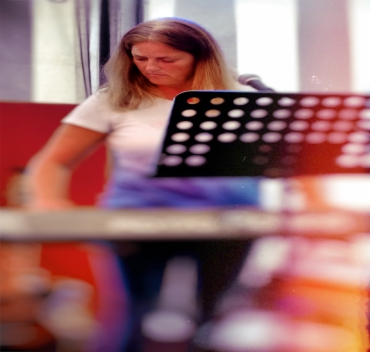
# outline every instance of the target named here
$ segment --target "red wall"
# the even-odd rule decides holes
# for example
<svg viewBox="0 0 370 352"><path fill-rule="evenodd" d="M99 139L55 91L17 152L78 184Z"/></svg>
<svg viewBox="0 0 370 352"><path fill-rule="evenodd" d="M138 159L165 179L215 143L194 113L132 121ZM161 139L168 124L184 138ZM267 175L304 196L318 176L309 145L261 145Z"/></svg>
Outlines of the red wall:
<svg viewBox="0 0 370 352"><path fill-rule="evenodd" d="M76 105L66 104L50 104L28 103L0 102L0 206L6 206L6 201L4 192L8 181L14 172L14 168L25 166L29 160L37 151L41 149L53 132L60 124L60 120L73 109ZM102 191L104 180L105 148L102 147L85 161L81 165L75 172L72 178L71 187L71 198L78 205L93 205L96 200L96 196Z"/></svg>

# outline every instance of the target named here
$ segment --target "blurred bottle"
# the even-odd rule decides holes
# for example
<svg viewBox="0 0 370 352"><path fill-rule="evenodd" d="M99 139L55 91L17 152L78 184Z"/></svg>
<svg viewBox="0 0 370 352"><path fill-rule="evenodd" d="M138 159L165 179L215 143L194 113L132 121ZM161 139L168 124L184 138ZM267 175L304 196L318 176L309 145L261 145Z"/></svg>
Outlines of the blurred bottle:
<svg viewBox="0 0 370 352"><path fill-rule="evenodd" d="M188 351L190 341L196 332L197 326L197 320L199 313L197 298L197 287L198 283L197 264L192 258L179 256L169 260L166 266L156 306L153 311L149 312L142 318L141 329L144 340L142 352L183 352Z"/></svg>

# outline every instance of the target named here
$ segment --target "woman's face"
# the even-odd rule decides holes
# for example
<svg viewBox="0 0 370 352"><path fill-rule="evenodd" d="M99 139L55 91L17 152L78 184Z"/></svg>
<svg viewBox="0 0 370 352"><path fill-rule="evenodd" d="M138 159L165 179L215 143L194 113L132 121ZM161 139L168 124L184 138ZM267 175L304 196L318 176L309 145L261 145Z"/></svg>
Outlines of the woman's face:
<svg viewBox="0 0 370 352"><path fill-rule="evenodd" d="M174 49L167 45L157 42L146 41L133 45L131 52L133 57L133 62L141 73L153 84L159 87L170 87L175 89L184 90L190 89L191 83L193 77L195 65L195 60L193 56L186 52Z"/></svg>

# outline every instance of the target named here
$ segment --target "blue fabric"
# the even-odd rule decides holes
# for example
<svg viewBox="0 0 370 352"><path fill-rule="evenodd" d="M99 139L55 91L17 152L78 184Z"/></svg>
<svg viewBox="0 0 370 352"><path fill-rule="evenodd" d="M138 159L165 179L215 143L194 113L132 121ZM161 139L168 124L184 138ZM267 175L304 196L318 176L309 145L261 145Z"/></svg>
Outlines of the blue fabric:
<svg viewBox="0 0 370 352"><path fill-rule="evenodd" d="M111 209L118 209L128 207L205 207L239 205L249 205L257 206L259 202L259 179L246 177L227 177L222 178L218 177L206 178L149 178L133 173L123 172L116 169L110 182L108 183L106 191L99 202L101 207Z"/></svg>

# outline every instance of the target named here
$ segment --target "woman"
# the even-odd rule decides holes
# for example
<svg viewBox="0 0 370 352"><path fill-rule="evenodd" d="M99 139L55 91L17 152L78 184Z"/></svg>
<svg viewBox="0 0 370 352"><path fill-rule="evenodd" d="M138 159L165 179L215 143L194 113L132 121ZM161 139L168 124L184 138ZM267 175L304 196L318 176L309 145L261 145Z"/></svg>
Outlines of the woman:
<svg viewBox="0 0 370 352"><path fill-rule="evenodd" d="M124 35L116 51L104 67L107 83L95 94L91 96L67 116L48 144L30 163L30 173L33 195L31 207L41 209L58 209L72 206L67 196L68 181L72 170L77 164L101 143L106 142L113 156L113 172L105 193L100 202L101 206L111 209L129 207L174 206L184 207L257 204L258 181L247 179L209 179L195 178L161 179L147 178L148 174L153 170L175 96L186 90L234 90L239 88L232 70L228 67L217 43L207 31L195 23L183 19L167 18L139 24ZM246 250L246 241L231 241L227 243L183 244L143 243L138 253L133 256L124 258L134 296L138 294L147 294L146 279L151 282L155 268L162 270L167 259L178 252L194 254L201 262L210 261L213 265L203 267L211 272L204 274L203 293L207 298L203 303L206 309L210 310L216 296L235 273Z"/></svg>
<svg viewBox="0 0 370 352"><path fill-rule="evenodd" d="M168 18L146 22L135 27L124 35L116 51L104 67L107 80L105 87L90 97L67 116L48 144L30 163L30 177L33 194L31 207L41 209L57 209L72 206L67 196L68 181L72 170L78 163L100 144L106 141L113 155L113 174L101 204L108 208L117 208L133 206L209 206L240 204L257 204L257 181L248 180L248 187L244 187L246 180L196 179L150 179L146 177L153 169L171 109L173 100L177 94L187 90L234 90L239 88L233 73L226 63L218 44L207 31L195 23L181 19Z"/></svg>

